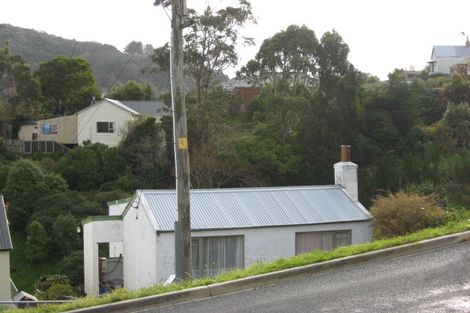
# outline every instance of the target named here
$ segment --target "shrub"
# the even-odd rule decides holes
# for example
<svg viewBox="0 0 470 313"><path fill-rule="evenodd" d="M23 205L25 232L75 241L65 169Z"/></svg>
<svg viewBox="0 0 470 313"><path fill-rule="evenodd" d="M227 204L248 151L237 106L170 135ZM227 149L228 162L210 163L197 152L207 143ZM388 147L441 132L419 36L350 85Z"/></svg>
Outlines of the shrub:
<svg viewBox="0 0 470 313"><path fill-rule="evenodd" d="M37 221L33 221L29 228L29 234L28 234L24 252L27 260L31 262L40 262L44 260L47 256L47 250L46 248L48 244L48 240L46 232L42 224Z"/></svg>
<svg viewBox="0 0 470 313"><path fill-rule="evenodd" d="M375 199L371 209L371 212L374 217L374 235L377 237L388 237L402 235L417 231L429 227L434 227L442 224L451 219L452 215L445 212L445 210L438 206L432 197L428 196L422 196L415 194L400 193L394 194L390 194L386 196L380 196Z"/></svg>

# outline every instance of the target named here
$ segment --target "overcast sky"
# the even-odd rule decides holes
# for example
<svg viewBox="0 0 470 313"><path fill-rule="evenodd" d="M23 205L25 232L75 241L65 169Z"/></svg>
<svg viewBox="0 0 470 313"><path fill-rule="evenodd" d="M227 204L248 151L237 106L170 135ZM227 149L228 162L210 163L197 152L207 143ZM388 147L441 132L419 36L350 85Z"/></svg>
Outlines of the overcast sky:
<svg viewBox="0 0 470 313"><path fill-rule="evenodd" d="M240 48L240 66L255 56L262 41L292 24L305 25L314 30L318 38L326 31L334 29L341 35L350 48L349 60L360 70L385 79L390 72L397 68L422 70L430 58L433 45L464 45L465 39L461 32L470 33L470 0L451 0L445 1L429 0L425 1L413 0L294 0L287 1L252 0L253 11L259 23L247 27L242 31L242 35L255 38L256 46L248 48ZM163 8L153 6L154 0L84 0L77 1L62 0L0 0L0 23L6 23L21 27L31 28L69 39L75 39L81 41L94 41L113 45L121 50L132 40L141 41L145 44L149 43L157 47L169 41L170 27L169 20ZM207 4L216 9L235 3L231 0L187 0L187 6L201 11ZM232 69L228 74L232 76L236 69Z"/></svg>

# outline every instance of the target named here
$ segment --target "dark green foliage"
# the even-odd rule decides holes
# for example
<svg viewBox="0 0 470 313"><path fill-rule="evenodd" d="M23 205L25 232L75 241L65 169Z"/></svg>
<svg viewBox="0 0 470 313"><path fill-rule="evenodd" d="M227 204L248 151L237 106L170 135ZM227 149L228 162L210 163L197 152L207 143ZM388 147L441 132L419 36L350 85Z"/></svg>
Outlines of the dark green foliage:
<svg viewBox="0 0 470 313"><path fill-rule="evenodd" d="M59 215L54 222L53 227L54 240L59 251L57 251L63 255L61 256L66 256L76 249L80 248L80 235L77 231L77 229L80 225L78 220L70 213L60 214Z"/></svg>
<svg viewBox="0 0 470 313"><path fill-rule="evenodd" d="M50 233L51 237L52 237L53 226L57 217L61 214L71 213L77 220L93 215L100 215L105 213L101 208L99 204L88 201L77 191L67 191L69 192L64 192L42 197L37 200L35 213L32 215L31 219L40 221ZM75 229L73 233L77 233Z"/></svg>
<svg viewBox="0 0 470 313"><path fill-rule="evenodd" d="M169 163L166 152L164 133L159 125L155 123L155 119L151 118L141 120L137 120L134 124L130 125L128 133L119 146L119 151L129 166L133 175L139 178L140 188L157 188L168 185L170 181Z"/></svg>
<svg viewBox="0 0 470 313"><path fill-rule="evenodd" d="M96 143L77 147L70 151L59 160L57 167L58 172L66 179L71 189L83 191L99 190L101 184L114 180L124 174L126 170L126 166L125 159L119 153L116 148L109 148L105 145Z"/></svg>
<svg viewBox="0 0 470 313"><path fill-rule="evenodd" d="M42 224L37 221L33 221L29 227L28 235L25 247L24 253L27 260L31 262L42 262L47 258L48 252L47 247L48 249L49 240L47 236L46 232Z"/></svg>
<svg viewBox="0 0 470 313"><path fill-rule="evenodd" d="M40 64L39 69L34 73L40 82L43 100L46 110L54 115L59 114L73 114L90 105L93 99L99 99L100 95L95 83L92 67L85 60L77 58L68 58L63 56L59 56L51 60Z"/></svg>
<svg viewBox="0 0 470 313"><path fill-rule="evenodd" d="M455 205L459 204L466 206L470 206L470 150L467 150L459 154L455 154L447 157L440 162L438 170L440 180L444 189L443 196L447 198L449 202Z"/></svg>
<svg viewBox="0 0 470 313"><path fill-rule="evenodd" d="M61 265L60 269L60 273L68 277L70 282L73 286L84 286L84 268L83 251L79 250L72 253L64 259Z"/></svg>
<svg viewBox="0 0 470 313"><path fill-rule="evenodd" d="M13 229L24 229L29 218L35 209L35 201L46 194L50 191L44 179L44 175L39 166L31 161L23 159L17 162L10 168L4 193L5 197L10 204L9 213L10 222Z"/></svg>
<svg viewBox="0 0 470 313"><path fill-rule="evenodd" d="M118 84L113 86L105 97L118 100L156 100L157 96L154 88L148 83L141 83L134 81L130 81L125 84Z"/></svg>
<svg viewBox="0 0 470 313"><path fill-rule="evenodd" d="M39 99L40 93L39 82L33 78L29 66L21 56L13 54L8 46L4 47L0 47L0 100L2 100L9 104L9 112L3 112L8 114L11 120L13 118L15 113L21 113L32 114L36 111L35 102Z"/></svg>
<svg viewBox="0 0 470 313"><path fill-rule="evenodd" d="M449 103L442 122L443 126L447 128L451 137L456 139L456 147L466 149L470 144L470 102L457 104Z"/></svg>
<svg viewBox="0 0 470 313"><path fill-rule="evenodd" d="M44 300L65 300L72 296L72 298L76 294L71 285L67 276L59 275L43 275L39 279L34 286L37 292L35 294L39 299Z"/></svg>

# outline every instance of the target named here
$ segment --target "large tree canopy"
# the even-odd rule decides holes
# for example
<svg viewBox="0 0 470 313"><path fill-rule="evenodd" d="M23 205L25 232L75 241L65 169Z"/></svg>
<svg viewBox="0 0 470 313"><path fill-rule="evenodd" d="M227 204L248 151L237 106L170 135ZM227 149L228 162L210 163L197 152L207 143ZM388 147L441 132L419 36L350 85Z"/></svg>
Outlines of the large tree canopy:
<svg viewBox="0 0 470 313"><path fill-rule="evenodd" d="M238 74L239 77L245 78L254 83L261 82L272 84L276 93L283 95L291 94L297 96L301 86L305 87L313 85L317 78L317 66L319 51L319 44L314 32L305 26L300 27L296 25L291 25L287 29L276 34L272 37L264 40L254 60L249 61L246 65L242 67Z"/></svg>
<svg viewBox="0 0 470 313"><path fill-rule="evenodd" d="M148 83L141 83L133 81L130 81L125 84L118 84L113 86L105 97L118 100L156 100L156 93L154 88Z"/></svg>
<svg viewBox="0 0 470 313"><path fill-rule="evenodd" d="M72 114L90 105L91 101L99 97L99 93L95 84L95 80L91 66L85 60L77 58L71 58L59 56L52 60L42 63L34 75L40 80L43 102L47 111L53 114Z"/></svg>

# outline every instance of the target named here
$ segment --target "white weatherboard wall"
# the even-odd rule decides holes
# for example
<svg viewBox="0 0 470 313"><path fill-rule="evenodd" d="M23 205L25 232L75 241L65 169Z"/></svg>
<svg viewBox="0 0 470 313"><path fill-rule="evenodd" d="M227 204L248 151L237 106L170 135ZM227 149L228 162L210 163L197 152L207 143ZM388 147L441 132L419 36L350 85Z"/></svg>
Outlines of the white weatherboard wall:
<svg viewBox="0 0 470 313"><path fill-rule="evenodd" d="M85 293L89 296L99 296L99 274L98 259L99 255L98 250L98 243L117 242L122 241L122 220L102 220L98 220L86 222L83 222L83 235L84 267L85 289Z"/></svg>
<svg viewBox="0 0 470 313"><path fill-rule="evenodd" d="M151 217L147 216L146 212L141 205L138 210L132 205L123 218L123 227L125 235L123 239L124 271L124 286L131 290L140 288L155 284L157 281L157 261L155 256L161 252L157 250L156 239L157 241L157 235L151 222Z"/></svg>
<svg viewBox="0 0 470 313"><path fill-rule="evenodd" d="M128 122L133 119L133 115L129 111L117 106L106 100L103 100L95 105L83 110L78 113L77 124L78 122L78 144L82 144L83 141L89 140L93 143L99 142L107 145L111 147L118 145L128 127ZM97 133L97 122L114 122L114 133Z"/></svg>
<svg viewBox="0 0 470 313"><path fill-rule="evenodd" d="M108 215L111 216L120 216L125 209L130 199L125 199L120 201L108 202ZM120 242L110 242L109 245L109 257L112 258L117 258L121 256L119 255L123 255L123 243L122 241Z"/></svg>
<svg viewBox="0 0 470 313"><path fill-rule="evenodd" d="M10 257L9 259L10 252L8 251L0 251L0 301L11 301L10 280Z"/></svg>
<svg viewBox="0 0 470 313"><path fill-rule="evenodd" d="M272 261L278 258L291 256L295 255L295 237L296 233L303 232L345 230L352 230L352 244L368 242L372 239L372 227L369 221L358 222L296 226L273 227L242 229L209 231L196 231L192 232L192 237L227 236L231 236L244 235L245 261L245 267L249 266L259 260L266 261ZM156 253L157 263L156 278L155 283L163 283L169 276L175 272L174 267L175 254L174 253L174 232L167 232L157 235L157 246ZM126 287L133 289L138 288L143 286L129 286L125 280ZM129 261L127 256L125 264Z"/></svg>

